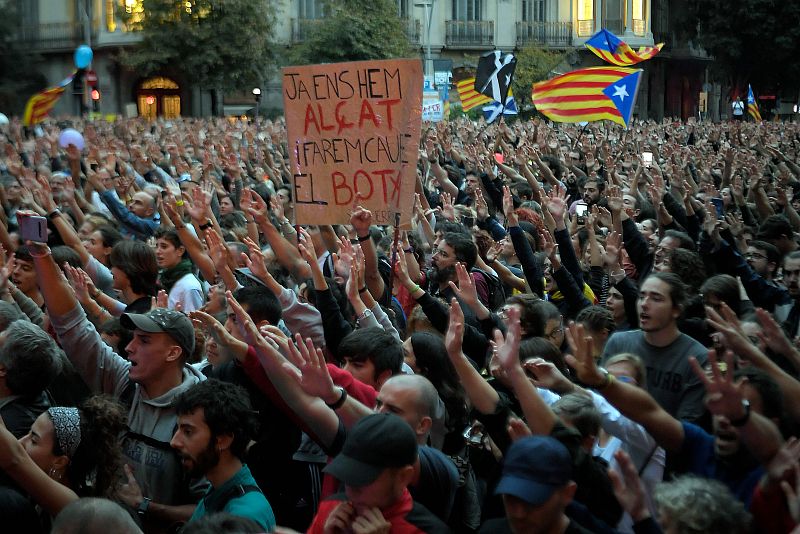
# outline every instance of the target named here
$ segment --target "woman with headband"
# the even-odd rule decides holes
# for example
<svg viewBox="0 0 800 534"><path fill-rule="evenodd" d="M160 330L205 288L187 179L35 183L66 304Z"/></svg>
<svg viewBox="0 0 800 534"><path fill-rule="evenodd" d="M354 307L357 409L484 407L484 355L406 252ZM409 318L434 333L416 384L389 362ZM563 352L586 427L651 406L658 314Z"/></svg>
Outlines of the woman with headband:
<svg viewBox="0 0 800 534"><path fill-rule="evenodd" d="M79 497L100 497L114 499L124 472L119 437L125 429L126 415L122 406L107 397L98 396L88 399L80 408L68 407L53 407L42 413L34 422L28 434L17 441L6 428L4 424L0 424L0 468L12 478L31 496L32 500L53 517L65 506Z"/></svg>

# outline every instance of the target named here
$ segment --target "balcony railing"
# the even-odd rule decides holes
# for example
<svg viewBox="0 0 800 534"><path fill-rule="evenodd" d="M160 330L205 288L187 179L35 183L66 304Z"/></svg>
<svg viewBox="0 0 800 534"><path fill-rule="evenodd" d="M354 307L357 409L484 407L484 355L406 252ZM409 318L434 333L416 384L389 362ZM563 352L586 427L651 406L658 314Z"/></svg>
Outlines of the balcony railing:
<svg viewBox="0 0 800 534"><path fill-rule="evenodd" d="M448 20L446 23L446 43L448 47L477 48L491 48L494 44L494 21L466 21Z"/></svg>
<svg viewBox="0 0 800 534"><path fill-rule="evenodd" d="M565 47L570 46L572 34L572 22L566 22L520 21L516 23L516 36L517 46L524 46L528 44L536 44L541 46L558 47Z"/></svg>
<svg viewBox="0 0 800 534"><path fill-rule="evenodd" d="M66 22L64 23L51 23L32 25L24 25L18 27L15 40L22 46L28 49L40 51L68 49L73 48L85 41L83 23ZM92 32L92 36L96 37L96 26Z"/></svg>
<svg viewBox="0 0 800 534"><path fill-rule="evenodd" d="M411 44L417 45L421 43L421 21L418 19L401 19L404 28L408 39Z"/></svg>
<svg viewBox="0 0 800 534"><path fill-rule="evenodd" d="M321 22L321 19L292 19L292 42L297 43L305 41L315 30Z"/></svg>

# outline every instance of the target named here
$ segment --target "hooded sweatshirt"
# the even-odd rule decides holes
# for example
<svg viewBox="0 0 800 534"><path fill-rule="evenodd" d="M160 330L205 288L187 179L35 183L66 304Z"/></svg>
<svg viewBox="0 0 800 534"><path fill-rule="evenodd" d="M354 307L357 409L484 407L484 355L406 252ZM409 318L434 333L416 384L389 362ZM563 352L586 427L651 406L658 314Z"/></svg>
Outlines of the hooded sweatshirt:
<svg viewBox="0 0 800 534"><path fill-rule="evenodd" d="M129 431L123 439L123 452L145 497L162 504L175 505L193 502L188 492L188 485L178 454L169 444L177 425L177 416L172 404L177 395L206 378L202 373L188 366L183 367L181 384L158 397L149 398L143 388L129 379L130 362L115 353L102 339L81 308L77 307L60 317L51 317L51 322L63 349L86 383L95 394L110 394L128 407L128 423Z"/></svg>

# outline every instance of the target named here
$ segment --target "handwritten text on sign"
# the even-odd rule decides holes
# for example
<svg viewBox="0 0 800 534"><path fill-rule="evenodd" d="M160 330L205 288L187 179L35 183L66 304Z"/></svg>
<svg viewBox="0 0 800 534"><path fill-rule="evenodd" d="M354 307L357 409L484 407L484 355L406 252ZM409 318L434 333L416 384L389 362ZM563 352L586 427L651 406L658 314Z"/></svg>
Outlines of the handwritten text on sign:
<svg viewBox="0 0 800 534"><path fill-rule="evenodd" d="M375 224L393 224L395 212L400 212L402 221L409 221L412 211L420 130L422 74L420 60L385 60L283 68L283 92L293 178L296 224L335 224L348 222L356 198L360 196L362 205L371 210Z"/></svg>

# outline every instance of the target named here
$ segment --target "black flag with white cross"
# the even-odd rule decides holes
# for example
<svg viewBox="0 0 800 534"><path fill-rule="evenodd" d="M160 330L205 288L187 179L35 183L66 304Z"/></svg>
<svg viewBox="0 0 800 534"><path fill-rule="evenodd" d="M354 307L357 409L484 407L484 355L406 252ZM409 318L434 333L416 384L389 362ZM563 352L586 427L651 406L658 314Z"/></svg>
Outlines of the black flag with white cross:
<svg viewBox="0 0 800 534"><path fill-rule="evenodd" d="M475 91L485 95L497 102L505 102L510 88L517 60L513 54L503 54L499 49L482 55L479 60L475 81Z"/></svg>

